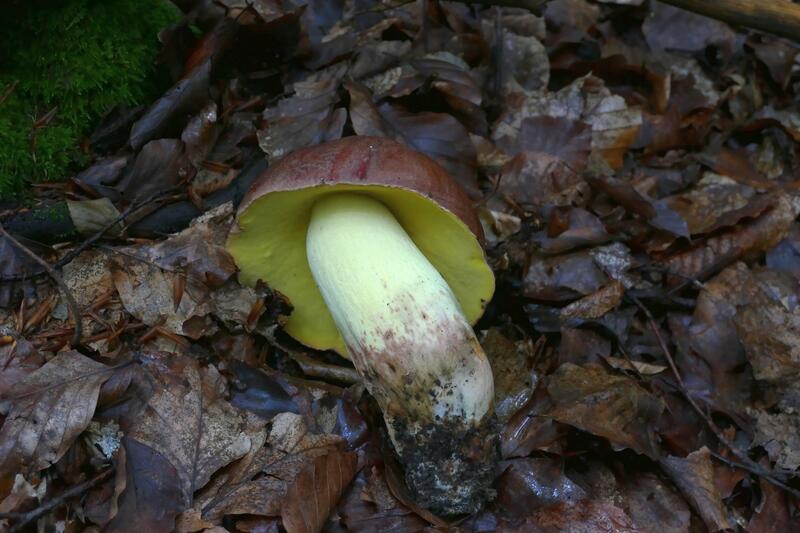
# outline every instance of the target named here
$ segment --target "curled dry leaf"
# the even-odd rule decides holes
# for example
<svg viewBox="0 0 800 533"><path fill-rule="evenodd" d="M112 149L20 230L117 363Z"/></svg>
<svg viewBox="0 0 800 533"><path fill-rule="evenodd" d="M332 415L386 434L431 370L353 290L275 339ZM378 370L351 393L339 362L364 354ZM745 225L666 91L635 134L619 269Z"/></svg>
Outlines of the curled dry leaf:
<svg viewBox="0 0 800 533"><path fill-rule="evenodd" d="M566 320L570 318L591 319L596 319L601 317L619 305L623 298L625 289L622 283L613 280L610 284L602 288L596 292L576 301L561 309L560 313L562 320Z"/></svg>
<svg viewBox="0 0 800 533"><path fill-rule="evenodd" d="M145 113L132 127L129 142L134 149L139 149L151 140L178 134L182 130L187 118L201 109L207 101L210 82L211 60L207 60L194 68L189 74L179 81L148 109Z"/></svg>
<svg viewBox="0 0 800 533"><path fill-rule="evenodd" d="M703 520L707 528L711 531L725 530L733 526L724 507L714 481L714 470L711 458L711 453L708 448L704 447L683 458L668 456L661 459L660 464Z"/></svg>
<svg viewBox="0 0 800 533"><path fill-rule="evenodd" d="M175 187L194 173L194 168L186 155L183 141L176 139L158 139L149 142L142 147L132 164L128 166L119 182L113 188L128 202L140 201L145 200L157 194Z"/></svg>
<svg viewBox="0 0 800 533"><path fill-rule="evenodd" d="M554 406L546 413L560 422L572 425L589 433L606 438L617 448L629 448L656 459L660 454L655 434L655 429L664 406L660 399L643 389L629 378L612 374L598 366L588 365L581 367L567 362L548 378L547 390Z"/></svg>
<svg viewBox="0 0 800 533"><path fill-rule="evenodd" d="M753 220L744 222L733 228L712 236L684 251L679 252L667 258L666 262L669 271L683 278L702 278L721 269L735 261L753 254L763 253L773 247L787 235L799 209L786 194L776 194L772 199L773 207Z"/></svg>
<svg viewBox="0 0 800 533"><path fill-rule="evenodd" d="M429 524L397 501L390 493L381 470L378 475L374 469L370 478L366 473L366 469L362 469L357 475L343 497L335 512L344 527L353 531L418 531L423 529ZM378 484L382 485L380 491L384 496L377 502L374 486Z"/></svg>
<svg viewBox="0 0 800 533"><path fill-rule="evenodd" d="M111 375L112 369L75 351L61 353L11 388L2 398L2 410L8 415L0 431L0 478L4 479L18 472L36 471L49 467L61 458L77 437L89 424L94 414L101 386Z"/></svg>

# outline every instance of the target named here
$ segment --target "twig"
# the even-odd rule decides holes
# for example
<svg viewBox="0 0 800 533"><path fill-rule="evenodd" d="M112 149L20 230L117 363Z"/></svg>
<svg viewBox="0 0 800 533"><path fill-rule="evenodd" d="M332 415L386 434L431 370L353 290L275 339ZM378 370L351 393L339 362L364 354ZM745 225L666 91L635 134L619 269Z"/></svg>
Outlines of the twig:
<svg viewBox="0 0 800 533"><path fill-rule="evenodd" d="M42 258L22 244L6 231L4 227L0 223L0 234L19 249L40 265L56 283L62 292L74 322L74 330L71 344L74 348L80 344L82 333L82 326L80 309L73 295L63 280L62 276Z"/></svg>
<svg viewBox="0 0 800 533"><path fill-rule="evenodd" d="M76 248L64 255L60 260L55 263L55 268L60 269L70 262L104 236L104 234L119 223L123 221L134 212L144 207L153 202L164 198L178 190L181 186L177 186L154 194L140 201L132 203L117 217L112 221L108 223L88 239L83 242Z"/></svg>
<svg viewBox="0 0 800 533"><path fill-rule="evenodd" d="M318 378L334 380L350 384L359 383L361 379L356 370L346 367L322 362L318 361L307 355L297 352L288 352L290 357L298 364L303 372L307 375Z"/></svg>
<svg viewBox="0 0 800 533"><path fill-rule="evenodd" d="M763 467L754 461L725 436L722 431L711 418L696 402L689 392L683 380L667 345L659 330L658 326L651 312L634 295L627 295L637 307L646 315L649 325L655 336L674 376L681 392L693 408L701 417L719 440L742 462L734 464L740 468L746 470L789 492L795 497L800 498L800 491L791 488L775 477L776 472Z"/></svg>
<svg viewBox="0 0 800 533"><path fill-rule="evenodd" d="M662 2L732 24L751 28L780 36L797 41L800 30L800 6L789 1L761 0L661 0Z"/></svg>
<svg viewBox="0 0 800 533"><path fill-rule="evenodd" d="M24 513L0 513L0 518L5 518L15 520L16 524L7 531L10 533L21 531L28 524L63 505L70 499L81 494L87 490L97 485L105 480L115 471L113 467L101 472L92 478L63 492L55 498L32 510Z"/></svg>

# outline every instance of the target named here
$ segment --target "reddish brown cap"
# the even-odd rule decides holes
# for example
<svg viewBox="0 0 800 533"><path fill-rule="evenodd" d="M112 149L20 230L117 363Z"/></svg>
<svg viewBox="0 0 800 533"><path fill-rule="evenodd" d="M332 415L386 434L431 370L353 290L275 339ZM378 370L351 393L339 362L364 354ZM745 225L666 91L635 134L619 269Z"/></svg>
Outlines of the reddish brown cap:
<svg viewBox="0 0 800 533"><path fill-rule="evenodd" d="M369 196L383 203L393 214L420 250L448 283L459 302L466 317L472 324L480 317L494 290L494 276L486 261L482 246L483 232L470 200L464 190L442 167L426 156L392 140L373 137L349 137L328 143L296 151L274 164L259 177L241 203L236 224L229 237L228 248L240 269L239 278L242 283L253 286L260 279L289 298L295 308L285 325L285 330L304 344L319 349L333 349L347 357L347 351L313 278L306 255L306 237L311 211L316 201L327 194L355 193Z"/></svg>
<svg viewBox="0 0 800 533"><path fill-rule="evenodd" d="M268 193L328 185L343 184L364 185L369 184L408 189L431 199L460 218L480 241L484 243L484 234L470 199L459 183L433 159L394 140L382 137L352 136L295 151L263 172L242 200L239 211L245 211L252 201Z"/></svg>

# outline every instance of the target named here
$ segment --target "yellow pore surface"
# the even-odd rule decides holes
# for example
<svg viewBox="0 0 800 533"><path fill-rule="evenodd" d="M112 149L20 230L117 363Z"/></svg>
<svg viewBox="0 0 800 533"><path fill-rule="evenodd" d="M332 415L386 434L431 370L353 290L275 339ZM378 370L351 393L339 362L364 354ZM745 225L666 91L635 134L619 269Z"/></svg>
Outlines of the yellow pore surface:
<svg viewBox="0 0 800 533"><path fill-rule="evenodd" d="M232 232L228 242L228 248L240 269L239 281L252 287L260 279L289 298L294 309L285 326L287 332L305 345L319 350L332 349L347 358L346 347L313 278L306 255L306 237L313 205L323 195L354 191L381 201L400 223L418 248L445 279L457 298L467 320L472 324L479 319L494 291L494 275L485 261L483 250L474 235L460 219L431 200L411 190L388 186L339 184L269 193L252 202L238 218L239 230Z"/></svg>

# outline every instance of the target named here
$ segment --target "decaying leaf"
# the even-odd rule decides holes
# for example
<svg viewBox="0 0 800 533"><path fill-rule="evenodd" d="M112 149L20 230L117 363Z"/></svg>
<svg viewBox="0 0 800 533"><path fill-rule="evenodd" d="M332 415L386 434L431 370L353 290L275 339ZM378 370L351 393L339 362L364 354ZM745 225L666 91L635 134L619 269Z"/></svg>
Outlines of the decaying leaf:
<svg viewBox="0 0 800 533"><path fill-rule="evenodd" d="M612 374L597 366L587 365L582 367L566 362L550 377L546 388L554 405L547 414L560 422L572 425L590 433L607 438L615 447L627 447L654 458L659 456L655 433L655 425L664 406L661 400L643 389L629 378Z"/></svg>
<svg viewBox="0 0 800 533"><path fill-rule="evenodd" d="M217 470L244 455L250 450L251 440L243 431L245 420L225 399L226 394L224 381L214 366L202 367L195 361L185 357L176 356L172 357L154 357L145 364L154 387L154 391L144 410L129 433L129 437L159 453L175 468L184 507L191 503L194 492L203 487Z"/></svg>
<svg viewBox="0 0 800 533"><path fill-rule="evenodd" d="M714 482L714 471L710 451L705 447L684 458L669 456L661 459L661 465L701 517L709 530L714 531L724 530L733 527L725 510Z"/></svg>
<svg viewBox="0 0 800 533"><path fill-rule="evenodd" d="M312 533L320 530L327 520L329 514L338 502L344 490L348 486L356 472L357 458L356 453L336 451L316 458L302 470L289 486L281 508L282 522L288 533Z"/></svg>
<svg viewBox="0 0 800 533"><path fill-rule="evenodd" d="M76 438L89 424L93 416L101 386L111 375L112 369L75 351L63 352L10 388L2 398L2 409L6 414L6 419L0 431L0 477L5 478L18 472L38 471L54 464L67 450Z"/></svg>

